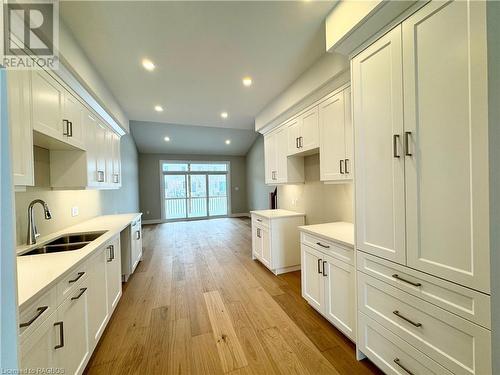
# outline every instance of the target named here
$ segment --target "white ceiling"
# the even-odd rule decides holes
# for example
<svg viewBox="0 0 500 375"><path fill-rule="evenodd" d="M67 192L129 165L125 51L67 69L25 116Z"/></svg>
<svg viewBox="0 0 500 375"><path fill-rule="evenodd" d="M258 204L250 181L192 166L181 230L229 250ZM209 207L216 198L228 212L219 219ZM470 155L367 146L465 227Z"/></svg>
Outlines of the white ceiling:
<svg viewBox="0 0 500 375"><path fill-rule="evenodd" d="M331 1L277 1L219 2L121 1L69 1L60 3L62 17L130 119L135 120L241 129L253 129L254 118L261 109L288 86L325 52L324 19L335 3ZM142 68L141 59L149 57L157 66L151 74ZM249 74L255 83L249 88L244 88L240 79ZM165 109L163 113L157 113L152 108L158 103ZM220 111L227 111L230 117L224 121L220 117Z"/></svg>
<svg viewBox="0 0 500 375"><path fill-rule="evenodd" d="M248 150L255 140L258 135L253 130L239 129L230 129L217 127L197 126L191 126L149 122L131 121L130 124L131 133L135 141L137 148L140 153L158 153L184 155L188 154L197 155L246 155ZM168 143L164 139L167 135L171 139ZM231 140L229 146L224 142L227 140Z"/></svg>

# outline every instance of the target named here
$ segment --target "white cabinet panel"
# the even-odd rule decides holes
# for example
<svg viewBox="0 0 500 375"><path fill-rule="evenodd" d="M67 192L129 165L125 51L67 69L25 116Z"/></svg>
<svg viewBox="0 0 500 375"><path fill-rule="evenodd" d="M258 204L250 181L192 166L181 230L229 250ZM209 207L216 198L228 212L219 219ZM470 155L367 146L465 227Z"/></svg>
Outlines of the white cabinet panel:
<svg viewBox="0 0 500 375"><path fill-rule="evenodd" d="M265 164L265 178L266 184L275 184L277 179L276 172L277 174L276 142L276 138L275 136L276 132L272 132L264 136L264 142Z"/></svg>
<svg viewBox="0 0 500 375"><path fill-rule="evenodd" d="M320 179L323 181L336 181L344 179L346 154L345 137L345 113L344 94L341 92L322 102L319 106L320 142Z"/></svg>
<svg viewBox="0 0 500 375"><path fill-rule="evenodd" d="M121 273L121 255L120 240L117 236L106 248L106 271L107 277L106 282L107 288L108 310L111 314L115 308L122 294Z"/></svg>
<svg viewBox="0 0 500 375"><path fill-rule="evenodd" d="M301 118L298 116L289 121L284 125L287 129L288 155L293 155L300 152L300 147L301 125Z"/></svg>
<svg viewBox="0 0 500 375"><path fill-rule="evenodd" d="M404 264L406 260L405 241L404 153L401 149L401 140L403 129L401 26L398 26L358 55L352 60L353 94L353 112L355 124L355 154L356 166L355 170L356 232L358 249Z"/></svg>
<svg viewBox="0 0 500 375"><path fill-rule="evenodd" d="M253 225L252 226L252 242L253 254L253 258L259 258L259 260L262 256L262 242L261 231L261 227Z"/></svg>
<svg viewBox="0 0 500 375"><path fill-rule="evenodd" d="M103 285L107 285L107 271L106 262L108 258L106 249L102 249L89 261L88 270L88 310L89 332L89 344L91 348L94 348L103 332L107 323L108 315L108 297L107 292L108 288L103 288Z"/></svg>
<svg viewBox="0 0 500 375"><path fill-rule="evenodd" d="M61 347L56 348L56 367L64 368L66 374L81 374L83 371L90 354L88 334L88 315L87 310L88 306L87 297L87 283L82 283L79 287L57 310L57 320L54 324L57 332L56 336L57 345Z"/></svg>
<svg viewBox="0 0 500 375"><path fill-rule="evenodd" d="M121 139L116 133L113 133L113 154L112 183L113 185L119 187L121 186L121 153L120 149Z"/></svg>
<svg viewBox="0 0 500 375"><path fill-rule="evenodd" d="M56 320L56 312L46 318L44 322L23 341L20 347L20 369L27 372L36 369L47 369L56 367L56 337L54 324Z"/></svg>
<svg viewBox="0 0 500 375"><path fill-rule="evenodd" d="M325 297L325 315L335 326L351 339L355 341L355 323L356 319L355 300L355 271L353 266L330 257L325 257L323 264L323 273L326 278Z"/></svg>
<svg viewBox="0 0 500 375"><path fill-rule="evenodd" d="M403 55L405 98L405 133L408 138L406 169L407 256L409 266L485 292L489 293L489 250L488 147L487 92L485 2L451 1L453 2L431 2L403 23Z"/></svg>
<svg viewBox="0 0 500 375"><path fill-rule="evenodd" d="M271 246L269 230L263 227L262 227L260 232L262 243L262 253L261 260L267 267L271 267L272 262L271 261Z"/></svg>
<svg viewBox="0 0 500 375"><path fill-rule="evenodd" d="M301 125L300 144L301 152L309 151L315 148L319 147L319 131L318 112L318 108L319 107L315 106L301 115Z"/></svg>
<svg viewBox="0 0 500 375"><path fill-rule="evenodd" d="M33 142L31 114L31 75L29 71L19 70L8 70L7 75L8 101L9 109L9 124L11 132L11 142L13 178L14 185L19 186L34 186L34 180Z"/></svg>
<svg viewBox="0 0 500 375"><path fill-rule="evenodd" d="M63 104L63 123L65 138L66 142L84 150L85 148L85 139L84 116L86 110L82 104L72 95L66 91L64 91Z"/></svg>
<svg viewBox="0 0 500 375"><path fill-rule="evenodd" d="M353 164L354 152L353 130L352 117L352 112L351 87L347 87L343 92L344 96L344 120L345 142L345 159L346 157L344 168L346 178L352 179L354 174L353 172L354 162Z"/></svg>
<svg viewBox="0 0 500 375"><path fill-rule="evenodd" d="M62 116L63 95L64 89L51 77L43 71L39 70L32 70L32 109L33 129L43 134L59 140L63 140L63 129Z"/></svg>
<svg viewBox="0 0 500 375"><path fill-rule="evenodd" d="M302 245L302 258L301 267L302 289L302 295L308 302L312 306L320 312L322 312L324 307L324 285L325 287L324 278L322 272L322 254L306 245Z"/></svg>

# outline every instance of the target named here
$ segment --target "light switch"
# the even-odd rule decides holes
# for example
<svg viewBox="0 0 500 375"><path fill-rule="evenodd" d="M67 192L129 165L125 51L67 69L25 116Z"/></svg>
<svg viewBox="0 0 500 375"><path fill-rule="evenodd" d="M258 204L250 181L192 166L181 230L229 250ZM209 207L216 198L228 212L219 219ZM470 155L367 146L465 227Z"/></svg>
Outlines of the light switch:
<svg viewBox="0 0 500 375"><path fill-rule="evenodd" d="M71 209L71 216L74 217L79 215L79 207L77 206L73 206Z"/></svg>

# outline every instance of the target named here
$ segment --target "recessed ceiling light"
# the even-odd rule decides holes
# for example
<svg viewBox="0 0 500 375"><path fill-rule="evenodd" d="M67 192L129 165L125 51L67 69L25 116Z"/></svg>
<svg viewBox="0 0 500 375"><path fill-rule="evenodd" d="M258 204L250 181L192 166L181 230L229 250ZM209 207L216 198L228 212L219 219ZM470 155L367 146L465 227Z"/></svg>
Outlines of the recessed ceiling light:
<svg viewBox="0 0 500 375"><path fill-rule="evenodd" d="M226 139L228 140L225 140L225 144L227 145L231 144L231 140L230 139Z"/></svg>
<svg viewBox="0 0 500 375"><path fill-rule="evenodd" d="M154 107L155 111L159 112L163 112L163 110L162 106L158 105L157 105Z"/></svg>
<svg viewBox="0 0 500 375"><path fill-rule="evenodd" d="M145 69L149 71L153 71L155 68L155 64L150 60L145 58L145 59L142 60L142 64Z"/></svg>
<svg viewBox="0 0 500 375"><path fill-rule="evenodd" d="M244 77L242 80L243 85L247 87L251 86L252 84L252 78L250 77Z"/></svg>
<svg viewBox="0 0 500 375"><path fill-rule="evenodd" d="M228 118L228 114L227 112L223 112L219 115L224 119L227 119Z"/></svg>
<svg viewBox="0 0 500 375"><path fill-rule="evenodd" d="M171 141L170 140L170 139L167 135L165 138L164 136L164 140L167 142Z"/></svg>

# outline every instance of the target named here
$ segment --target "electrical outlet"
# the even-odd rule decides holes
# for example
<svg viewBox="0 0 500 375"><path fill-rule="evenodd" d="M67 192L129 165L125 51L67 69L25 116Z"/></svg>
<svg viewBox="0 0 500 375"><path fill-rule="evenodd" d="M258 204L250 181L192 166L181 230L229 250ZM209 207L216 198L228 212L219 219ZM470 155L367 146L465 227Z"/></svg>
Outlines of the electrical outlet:
<svg viewBox="0 0 500 375"><path fill-rule="evenodd" d="M73 206L71 209L71 216L74 217L79 215L79 207L77 206Z"/></svg>

